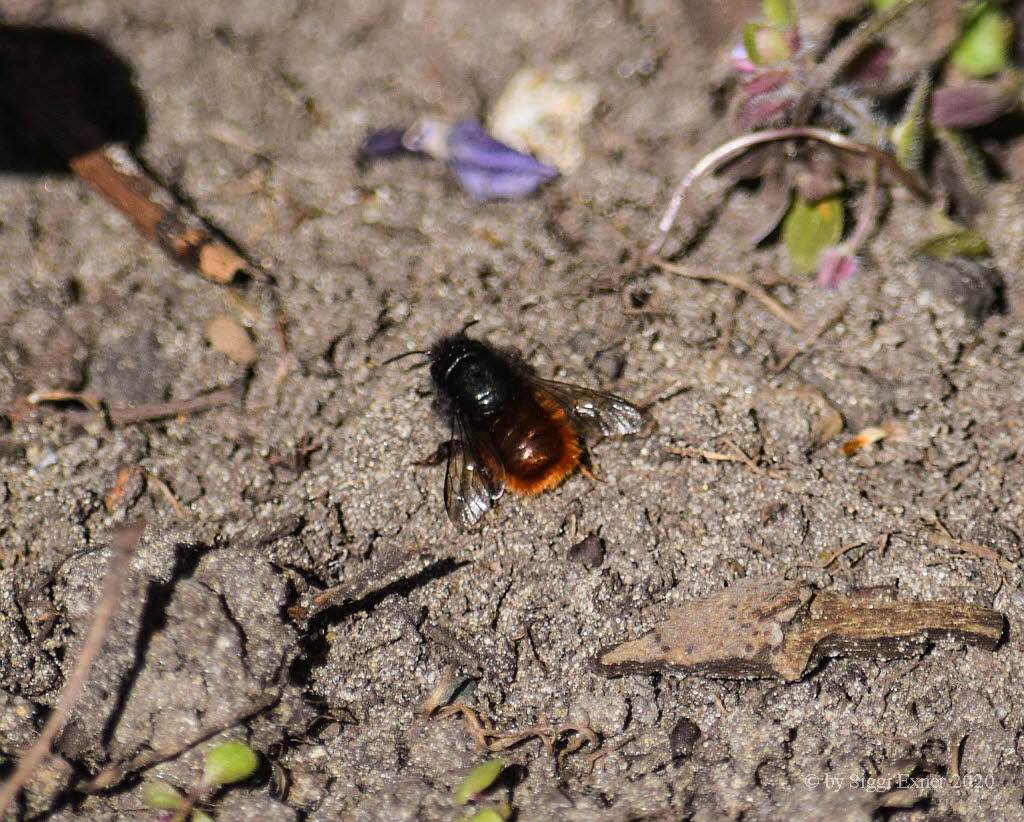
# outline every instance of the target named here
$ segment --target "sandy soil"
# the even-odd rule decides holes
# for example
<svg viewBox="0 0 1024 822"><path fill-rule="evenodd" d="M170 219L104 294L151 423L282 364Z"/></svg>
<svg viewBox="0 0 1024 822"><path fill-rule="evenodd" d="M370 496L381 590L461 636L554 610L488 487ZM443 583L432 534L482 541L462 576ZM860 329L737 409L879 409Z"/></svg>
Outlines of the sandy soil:
<svg viewBox="0 0 1024 822"><path fill-rule="evenodd" d="M58 414L27 415L0 432L0 763L29 742L56 696L101 590L111 529L126 517L148 522L105 653L27 802L38 820L146 819L137 772L96 795L61 792L64 785L136 757L177 750L206 735L247 739L266 762L258 777L224 793L213 808L218 820L459 820L451 789L484 755L463 718L424 718L420 709L445 675L465 684L458 698L506 735L532 728L588 727L601 739L561 758L534 737L506 751L518 820L1024 819L1024 660L1020 555L1024 476L1020 422L1024 235L1021 181L993 184L979 221L1007 281L1008 312L976 325L954 304L924 288L908 254L929 230L917 204L898 195L857 279L830 293L789 274L775 246L752 252L739 242L752 195L739 191L687 261L725 272L778 274L772 293L802 321L800 332L730 289L623 262L649 235L677 175L728 133L710 94L731 43L731 22L672 2L422 2L18 1L6 20L82 30L100 38L131 65L149 117L140 157L277 279L273 295L257 282L238 291L252 308L260 353L242 403L164 422L115 427ZM0 177L0 406L38 388L86 389L109 403L158 402L235 384L247 371L206 344L202 329L213 315L240 313L228 290L172 265L104 202L66 175ZM750 577L801 578L841 594L884 586L901 599L959 599L1003 611L1008 635L995 653L948 642L893 660L830 658L800 683L717 680L671 672L606 678L592 668L597 649L644 633L673 605ZM647 403L658 428L643 440L602 442L593 451L603 484L578 475L538 498L504 498L475 534L458 534L443 516L441 467L413 466L448 434L431 407L425 370L384 361L475 320L474 334L521 350L538 369ZM423 113L478 114L520 66L570 63L601 91L581 170L523 202L472 204L439 165L409 159L358 170L352 158L367 128L404 123ZM309 591L347 581L399 547L424 553L367 594L305 622L287 611ZM111 513L103 503L122 466L137 465L164 482L185 510L181 519L154 482ZM144 772L186 787L196 779L208 741ZM847 458L838 446L862 427L894 422L899 434ZM673 455L672 446L729 452L731 440L758 466ZM829 404L843 416L845 432L820 446L814 427ZM606 543L599 566L589 567L570 549L591 532ZM274 299L287 320L288 355L279 357L271 315ZM825 322L839 317L780 372L772 367ZM281 461L312 442L305 471ZM931 781L898 786L908 772ZM580 737L565 729L555 750ZM856 544L824 568L822 558Z"/></svg>

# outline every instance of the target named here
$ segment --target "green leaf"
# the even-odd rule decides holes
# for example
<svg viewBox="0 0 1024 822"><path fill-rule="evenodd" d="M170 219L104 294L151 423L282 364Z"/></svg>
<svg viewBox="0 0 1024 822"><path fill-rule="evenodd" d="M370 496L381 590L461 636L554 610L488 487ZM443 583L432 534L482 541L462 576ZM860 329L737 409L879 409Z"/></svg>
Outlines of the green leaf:
<svg viewBox="0 0 1024 822"><path fill-rule="evenodd" d="M1005 14L986 3L970 19L959 42L954 49L951 56L954 65L961 71L971 77L982 78L997 72L1007 64L1014 31L1013 23Z"/></svg>
<svg viewBox="0 0 1024 822"><path fill-rule="evenodd" d="M919 170L921 163L922 151L928 128L928 104L931 82L928 72L921 72L904 109L901 119L890 131L890 139L895 146L897 159L903 167L909 170Z"/></svg>
<svg viewBox="0 0 1024 822"><path fill-rule="evenodd" d="M245 779L255 771L258 764L258 758L254 751L245 744L238 741L230 741L218 745L207 754L204 766L203 782L207 784L214 785L221 785L235 782Z"/></svg>
<svg viewBox="0 0 1024 822"><path fill-rule="evenodd" d="M771 26L753 23L744 27L743 34L743 42L747 55L754 64L760 66L768 66L784 62L792 57L792 51L787 33Z"/></svg>
<svg viewBox="0 0 1024 822"><path fill-rule="evenodd" d="M954 171L963 189L972 197L979 200L984 196L989 179L984 160L974 143L962 132L944 128L935 128L935 136L951 162Z"/></svg>
<svg viewBox="0 0 1024 822"><path fill-rule="evenodd" d="M466 804L470 799L490 787L498 777L505 766L504 761L499 758L494 758L475 767L467 776L455 791L453 799L456 805Z"/></svg>
<svg viewBox="0 0 1024 822"><path fill-rule="evenodd" d="M825 249L837 244L843 233L844 215L842 202L838 196L831 196L812 204L805 202L798 196L794 196L793 202L783 221L783 242L794 268L802 274L812 274L816 272Z"/></svg>
<svg viewBox="0 0 1024 822"><path fill-rule="evenodd" d="M763 0L762 11L764 20L771 25L779 28L790 29L794 27L795 21L795 15L793 5L791 0Z"/></svg>
<svg viewBox="0 0 1024 822"><path fill-rule="evenodd" d="M204 812L200 810L194 810L191 816L191 821L194 822L215 822L209 815Z"/></svg>
<svg viewBox="0 0 1024 822"><path fill-rule="evenodd" d="M155 780L146 782L143 787L143 802L151 808L173 810L182 808L185 804L183 796L179 790L164 781Z"/></svg>
<svg viewBox="0 0 1024 822"><path fill-rule="evenodd" d="M917 253L947 261L956 256L970 258L986 257L990 255L991 251L984 237L977 232L970 230L961 230L935 236L926 241L917 249Z"/></svg>

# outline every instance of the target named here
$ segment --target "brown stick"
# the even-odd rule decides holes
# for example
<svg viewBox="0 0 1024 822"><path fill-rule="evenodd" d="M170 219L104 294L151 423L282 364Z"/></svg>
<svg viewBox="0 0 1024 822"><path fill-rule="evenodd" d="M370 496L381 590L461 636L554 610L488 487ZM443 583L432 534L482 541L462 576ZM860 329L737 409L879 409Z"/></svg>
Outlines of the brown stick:
<svg viewBox="0 0 1024 822"><path fill-rule="evenodd" d="M27 397L27 401L31 406L45 402L72 401L80 402L90 409L90 414L103 414L112 426L119 426L148 421L154 421L194 413L237 402L241 399L242 383L237 383L229 387L212 391L189 399L129 406L109 406L93 395L62 390L35 392Z"/></svg>
<svg viewBox="0 0 1024 822"><path fill-rule="evenodd" d="M235 725L257 715L278 702L281 696L281 690L268 692L229 719L202 730L189 741L175 747L153 750L136 756L129 761L107 767L87 782L76 787L76 790L86 793L92 793L113 787L130 774L141 772L161 763L175 758L205 741Z"/></svg>
<svg viewBox="0 0 1024 822"><path fill-rule="evenodd" d="M132 551L141 537L144 527L143 523L135 523L116 532L111 542L112 555L101 599L96 609L86 637L77 655L73 668L60 693L59 697L38 738L22 757L15 772L0 788L0 820L4 817L6 810L50 750L53 739L63 727L70 711L80 695L97 656L103 645L111 619L117 607Z"/></svg>
<svg viewBox="0 0 1024 822"><path fill-rule="evenodd" d="M113 145L105 145L69 159L71 170L129 218L144 237L157 244L176 262L196 269L207 278L221 284L230 282L236 274L245 269L245 261L229 247L216 240L201 222L178 205L171 194L149 177L128 152Z"/></svg>
<svg viewBox="0 0 1024 822"><path fill-rule="evenodd" d="M828 331L841 320L848 306L848 301L842 304L837 311L816 329L803 338L789 353L773 366L769 366L769 370L775 373L782 373L797 357L806 352Z"/></svg>
<svg viewBox="0 0 1024 822"><path fill-rule="evenodd" d="M391 547L364 568L351 579L343 583L315 594L306 603L293 605L289 609L289 615L296 619L309 618L337 604L358 599L376 588L383 586L385 578L426 553L422 547L404 544Z"/></svg>
<svg viewBox="0 0 1024 822"><path fill-rule="evenodd" d="M145 404L132 407L108 407L108 416L112 425L116 426L146 421L151 421L175 417L206 410L219 406L238 402L241 397L241 384L236 384L227 388L215 390L189 399L162 403Z"/></svg>

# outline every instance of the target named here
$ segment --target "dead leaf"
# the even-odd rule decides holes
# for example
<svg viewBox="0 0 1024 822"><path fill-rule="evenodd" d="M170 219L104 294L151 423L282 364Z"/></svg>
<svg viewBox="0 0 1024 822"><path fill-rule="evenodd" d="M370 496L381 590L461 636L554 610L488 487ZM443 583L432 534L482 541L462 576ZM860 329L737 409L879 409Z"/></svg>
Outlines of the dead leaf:
<svg viewBox="0 0 1024 822"><path fill-rule="evenodd" d="M1004 634L1005 618L1000 612L962 602L897 602L875 598L849 598L817 590L809 583L770 579L741 582L708 599L689 601L673 611L669 618L641 637L603 650L594 661L599 671L610 676L633 672L657 672L675 670L722 678L777 678L791 683L799 680L823 658L837 656L897 657L922 652L929 641L948 636L992 651Z"/></svg>

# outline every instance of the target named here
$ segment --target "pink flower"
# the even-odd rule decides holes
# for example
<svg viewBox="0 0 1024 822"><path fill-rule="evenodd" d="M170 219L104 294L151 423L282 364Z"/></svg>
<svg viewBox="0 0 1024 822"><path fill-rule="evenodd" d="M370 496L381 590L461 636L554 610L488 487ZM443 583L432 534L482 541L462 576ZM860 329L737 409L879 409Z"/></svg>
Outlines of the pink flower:
<svg viewBox="0 0 1024 822"><path fill-rule="evenodd" d="M856 273L859 267L858 259L842 246L826 249L822 256L817 273L816 284L823 288L836 288Z"/></svg>

